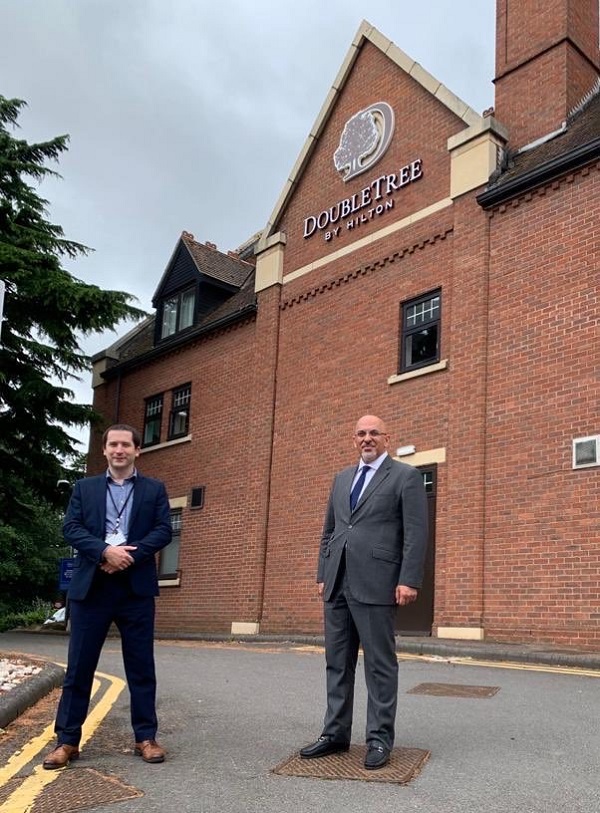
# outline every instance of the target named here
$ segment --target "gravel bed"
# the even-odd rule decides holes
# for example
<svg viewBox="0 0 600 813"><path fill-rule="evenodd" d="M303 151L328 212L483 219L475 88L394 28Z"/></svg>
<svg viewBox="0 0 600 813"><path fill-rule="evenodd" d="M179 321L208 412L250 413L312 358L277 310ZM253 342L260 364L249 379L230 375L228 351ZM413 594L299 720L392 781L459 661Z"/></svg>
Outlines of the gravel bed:
<svg viewBox="0 0 600 813"><path fill-rule="evenodd" d="M35 665L18 658L0 658L0 696L8 692L13 689L31 676L39 674L42 670L41 666Z"/></svg>

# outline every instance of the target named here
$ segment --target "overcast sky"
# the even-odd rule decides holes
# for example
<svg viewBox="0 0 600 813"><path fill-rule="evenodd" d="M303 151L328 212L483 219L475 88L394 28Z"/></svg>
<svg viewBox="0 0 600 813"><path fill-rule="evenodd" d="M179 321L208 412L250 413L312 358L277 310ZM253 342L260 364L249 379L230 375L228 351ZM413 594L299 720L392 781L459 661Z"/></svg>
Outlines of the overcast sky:
<svg viewBox="0 0 600 813"><path fill-rule="evenodd" d="M39 192L51 202L50 219L64 228L66 236L94 248L96 252L68 267L79 279L135 294L143 308L150 309L152 296L183 228L202 241L211 240L223 251L234 249L265 225L362 20L366 19L479 113L493 104L495 0L311 0L252 0L0 0L0 94L28 102L17 136L39 142L68 132L71 146L57 167L64 180L44 182ZM82 346L91 354L115 341L116 333L87 338ZM76 389L78 400L91 402L90 378Z"/></svg>

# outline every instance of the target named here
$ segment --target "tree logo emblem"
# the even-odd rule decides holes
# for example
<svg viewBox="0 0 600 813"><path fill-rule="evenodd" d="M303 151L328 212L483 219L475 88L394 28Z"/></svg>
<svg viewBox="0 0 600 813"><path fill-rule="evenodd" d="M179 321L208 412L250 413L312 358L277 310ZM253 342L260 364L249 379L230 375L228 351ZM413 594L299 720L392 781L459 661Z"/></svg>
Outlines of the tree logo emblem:
<svg viewBox="0 0 600 813"><path fill-rule="evenodd" d="M385 153L391 142L395 122L394 113L390 105L385 102L378 102L354 114L346 123L342 132L339 145L334 154L333 158L335 167L341 175L344 183L371 168Z"/></svg>

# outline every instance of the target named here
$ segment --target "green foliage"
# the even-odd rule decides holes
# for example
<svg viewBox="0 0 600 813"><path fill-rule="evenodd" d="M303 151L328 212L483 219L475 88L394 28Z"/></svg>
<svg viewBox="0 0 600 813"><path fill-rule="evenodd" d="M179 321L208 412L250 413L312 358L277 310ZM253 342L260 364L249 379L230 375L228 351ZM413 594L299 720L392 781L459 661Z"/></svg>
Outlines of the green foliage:
<svg viewBox="0 0 600 813"><path fill-rule="evenodd" d="M0 593L4 602L10 596L12 609L26 605L38 596L50 600L57 592L59 558L69 556L69 550L62 538L62 513L44 501L35 501L32 495L22 494L22 503L27 507L29 520L27 524L18 522L12 523L0 518Z"/></svg>
<svg viewBox="0 0 600 813"><path fill-rule="evenodd" d="M69 429L88 425L97 418L90 405L76 403L68 381L89 369L90 361L80 347L81 338L95 332L114 328L121 320L141 317L144 313L131 304L133 297L127 293L103 290L76 278L62 266L63 261L87 255L89 248L65 238L62 228L47 221L47 201L38 194L37 187L46 177L58 175L45 164L57 160L67 148L68 136L59 136L45 143L31 144L12 135L25 102L0 96L0 277L6 284L0 346L0 597L4 598L6 589L21 591L29 581L37 588L48 584L48 568L56 579L54 559L60 538L51 510L64 508L64 499L55 486L59 479L71 479L81 467Z"/></svg>
<svg viewBox="0 0 600 813"><path fill-rule="evenodd" d="M0 606L0 632L18 628L24 628L42 625L49 615L49 607L48 602L39 599L35 599L28 605L23 605L22 609L14 610Z"/></svg>
<svg viewBox="0 0 600 813"><path fill-rule="evenodd" d="M6 284L4 321L1 334L0 363L0 517L21 512L21 505L13 499L11 480L15 477L29 485L34 493L53 502L55 482L63 476L62 461L67 460L73 449L73 440L67 428L87 425L95 417L91 406L76 403L68 386L69 378L89 369L89 360L80 347L80 338L93 332L113 328L123 319L141 317L142 312L130 304L132 297L127 293L106 291L77 279L62 267L62 260L87 254L89 250L81 244L65 239L62 227L50 223L46 217L47 200L39 196L34 185L57 173L45 166L45 161L56 161L67 148L68 136L60 136L44 143L32 144L16 139L8 129L15 127L24 102L0 96L0 276Z"/></svg>

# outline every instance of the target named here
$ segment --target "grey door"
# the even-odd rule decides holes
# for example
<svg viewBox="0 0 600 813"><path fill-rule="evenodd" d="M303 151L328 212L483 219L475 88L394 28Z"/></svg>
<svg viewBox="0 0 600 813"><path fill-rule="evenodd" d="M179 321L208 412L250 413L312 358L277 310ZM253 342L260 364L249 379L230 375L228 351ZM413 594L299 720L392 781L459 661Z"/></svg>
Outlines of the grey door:
<svg viewBox="0 0 600 813"><path fill-rule="evenodd" d="M427 496L429 525L429 541L423 585L416 602L405 607L398 607L396 621L396 632L401 635L424 636L431 636L434 613L435 559L435 526L437 466L433 465L426 467L418 467L422 475Z"/></svg>

